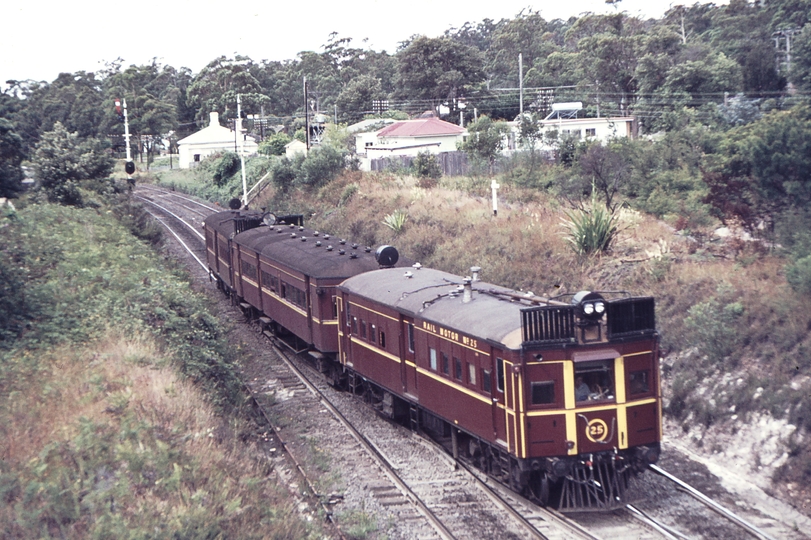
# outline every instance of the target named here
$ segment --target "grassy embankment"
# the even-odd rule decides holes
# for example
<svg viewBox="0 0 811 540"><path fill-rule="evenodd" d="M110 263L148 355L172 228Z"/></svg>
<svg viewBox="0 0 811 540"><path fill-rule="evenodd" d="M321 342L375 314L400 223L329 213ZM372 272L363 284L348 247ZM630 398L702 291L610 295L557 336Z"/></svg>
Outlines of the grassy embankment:
<svg viewBox="0 0 811 540"><path fill-rule="evenodd" d="M0 268L5 285L2 296L7 331L0 342L0 538L305 538L318 536L316 528L304 522L286 491L275 482L270 465L257 459L252 444L260 435L242 413L233 352L228 350L222 331L206 300L193 291L184 273L156 255L150 246L134 238L115 216L134 226L144 226L134 210L125 206L112 210L80 209L15 201L20 209L0 217Z"/></svg>
<svg viewBox="0 0 811 540"><path fill-rule="evenodd" d="M797 432L778 441L776 455L754 456L753 465L774 465L777 479L795 483L811 479L811 451L802 443L811 427L811 315L807 309L808 299L795 293L785 281L783 255L758 243L714 239L711 228L682 233L669 224L629 210L623 213L619 237L610 253L589 257L577 257L565 240L561 202L549 192L518 187L502 177L498 218L491 217L489 178L443 178L437 187L422 189L414 178L389 174L348 173L318 189L268 189L253 207L266 207L280 213L303 212L310 226L368 245L393 244L405 254L426 265L465 275L473 264L483 267L482 279L541 294L553 295L583 289L620 290L657 297L657 322L666 356L663 363L666 411L701 446L706 435L720 429L732 432L763 413L798 426ZM180 178L196 178L196 192L206 192L204 173L174 171L160 175L162 183L180 184ZM402 231L396 232L382 223L385 217L399 210L408 215ZM231 194L241 194L240 183L230 180ZM709 447L706 452L724 452L723 447ZM789 459L774 461L785 449Z"/></svg>

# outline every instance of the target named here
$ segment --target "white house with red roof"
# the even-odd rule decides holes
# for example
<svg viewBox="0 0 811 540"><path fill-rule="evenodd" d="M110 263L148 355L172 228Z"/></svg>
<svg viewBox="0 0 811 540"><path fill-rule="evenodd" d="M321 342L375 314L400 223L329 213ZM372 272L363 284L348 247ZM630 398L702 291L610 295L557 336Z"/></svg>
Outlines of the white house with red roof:
<svg viewBox="0 0 811 540"><path fill-rule="evenodd" d="M356 135L356 151L361 160L361 167L367 170L372 159L396 156L415 156L421 152L428 152L432 154L437 154L441 152L452 152L457 150L457 145L463 141L468 132L463 128L435 117L397 121L375 132L369 133L360 133Z"/></svg>

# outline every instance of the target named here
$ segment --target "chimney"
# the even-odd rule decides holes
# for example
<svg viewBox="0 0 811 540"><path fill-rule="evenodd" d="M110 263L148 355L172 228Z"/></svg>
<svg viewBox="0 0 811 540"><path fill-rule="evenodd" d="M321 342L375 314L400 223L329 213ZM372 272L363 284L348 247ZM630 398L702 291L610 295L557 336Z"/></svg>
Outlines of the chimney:
<svg viewBox="0 0 811 540"><path fill-rule="evenodd" d="M463 303L469 303L472 299L472 279L469 277L465 277L463 281L464 290L463 293L463 300L462 298Z"/></svg>
<svg viewBox="0 0 811 540"><path fill-rule="evenodd" d="M475 282L479 281L479 274L481 271L481 267L477 266L474 266L470 268L470 269L472 277L472 281Z"/></svg>
<svg viewBox="0 0 811 540"><path fill-rule="evenodd" d="M210 126L219 126L218 112L214 111L216 112L210 112Z"/></svg>

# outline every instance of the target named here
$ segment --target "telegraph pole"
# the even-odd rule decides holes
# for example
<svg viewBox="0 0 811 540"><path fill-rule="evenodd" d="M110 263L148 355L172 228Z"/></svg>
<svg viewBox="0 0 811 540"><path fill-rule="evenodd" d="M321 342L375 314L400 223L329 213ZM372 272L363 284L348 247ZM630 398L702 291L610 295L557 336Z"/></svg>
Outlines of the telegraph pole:
<svg viewBox="0 0 811 540"><path fill-rule="evenodd" d="M123 102L123 113L125 133L124 135L126 146L126 154L125 171L128 176L128 184L134 185L133 175L135 171L135 166L131 157L130 140L130 136L128 124L128 116L126 100L124 97ZM119 103L116 99L116 107Z"/></svg>
<svg viewBox="0 0 811 540"><path fill-rule="evenodd" d="M523 114L523 70L522 53L519 53L518 59L519 67L519 111L522 116Z"/></svg>
<svg viewBox="0 0 811 540"><path fill-rule="evenodd" d="M241 172L243 188L243 205L247 206L248 202L247 197L247 188L245 168L244 157L244 137L242 134L241 107L241 95L237 93L237 117L235 125L235 129L238 135L239 143L239 151L241 166Z"/></svg>
<svg viewBox="0 0 811 540"><path fill-rule="evenodd" d="M304 101L305 123L305 136L306 150L308 154L310 147L309 120L309 108L308 87L306 77L303 78Z"/></svg>

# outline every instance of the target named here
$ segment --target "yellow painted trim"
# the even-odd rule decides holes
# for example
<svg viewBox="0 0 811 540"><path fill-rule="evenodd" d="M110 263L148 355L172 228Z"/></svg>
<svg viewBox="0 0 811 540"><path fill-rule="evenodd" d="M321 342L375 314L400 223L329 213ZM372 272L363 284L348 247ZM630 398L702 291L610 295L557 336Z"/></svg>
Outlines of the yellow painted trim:
<svg viewBox="0 0 811 540"><path fill-rule="evenodd" d="M253 286L258 288L259 286L259 284L249 278L247 278L243 276L241 276L243 281L244 281Z"/></svg>
<svg viewBox="0 0 811 540"><path fill-rule="evenodd" d="M521 443L521 449L522 457L526 459L527 453L527 449L524 414L523 412L524 408L524 391L523 378L521 374L518 374L517 378L518 392L519 399L518 400L518 407L519 415L518 419L520 427Z"/></svg>
<svg viewBox="0 0 811 540"><path fill-rule="evenodd" d="M374 352L399 364L402 361L398 357L379 348L355 338L351 336L350 340L351 342L368 349Z"/></svg>
<svg viewBox="0 0 811 540"><path fill-rule="evenodd" d="M533 362L528 362L524 365L530 366L539 365L545 365L564 364L568 362L572 362L569 360L561 360L549 361L543 360L545 361Z"/></svg>
<svg viewBox="0 0 811 540"><path fill-rule="evenodd" d="M393 321L399 323L399 319L392 317L388 315L369 308L366 306L358 304L353 302L349 302L349 304L361 309L378 315Z"/></svg>
<svg viewBox="0 0 811 540"><path fill-rule="evenodd" d="M417 368L417 364L413 362L406 360L406 365L410 367Z"/></svg>
<svg viewBox="0 0 811 540"><path fill-rule="evenodd" d="M261 288L262 292L263 292L269 295L277 298L281 298L278 294L278 293L267 288L263 285Z"/></svg>
<svg viewBox="0 0 811 540"><path fill-rule="evenodd" d="M293 304L285 299L278 296L273 296L272 299L278 302L283 304L306 318L307 318L307 313L299 307Z"/></svg>
<svg viewBox="0 0 811 540"><path fill-rule="evenodd" d="M344 334L339 325L338 327L338 338L339 336L338 345L339 350L338 353L339 362L345 364L345 358L343 354L342 347L343 340ZM336 297L338 312L338 316L341 317L343 313L343 298L339 296Z"/></svg>
<svg viewBox="0 0 811 540"><path fill-rule="evenodd" d="M489 405L491 404L491 400L488 398L471 391L463 386L448 380L429 370L413 365L416 367L418 374L425 375L441 383L465 394Z"/></svg>
<svg viewBox="0 0 811 540"><path fill-rule="evenodd" d="M515 415L510 409L505 409L505 422L507 442L507 446L508 450L511 450L510 445L511 441L510 432L510 414L514 419Z"/></svg>
<svg viewBox="0 0 811 540"><path fill-rule="evenodd" d="M568 455L574 455L578 454L577 436L576 413L573 409L565 412L566 420L566 435L567 441L572 441L574 444L572 448L567 451Z"/></svg>
<svg viewBox="0 0 811 540"><path fill-rule="evenodd" d="M617 421L617 432L619 445L619 449L628 449L628 436L626 406L622 405L617 407L616 415Z"/></svg>
<svg viewBox="0 0 811 540"><path fill-rule="evenodd" d="M630 357L642 355L646 354L650 354L654 351L650 350L652 351L646 351L628 354L624 355L625 358Z"/></svg>
<svg viewBox="0 0 811 540"><path fill-rule="evenodd" d="M563 369L564 393L564 409L575 409L574 368L573 362L569 361L564 363Z"/></svg>
<svg viewBox="0 0 811 540"><path fill-rule="evenodd" d="M338 320L334 319L329 319L325 321L322 321L318 320L320 325L321 324L331 326L335 325L336 327L338 324ZM313 319L316 320L318 319Z"/></svg>
<svg viewBox="0 0 811 540"><path fill-rule="evenodd" d="M230 264L226 261L220 257L218 259L223 266L230 269Z"/></svg>
<svg viewBox="0 0 811 540"><path fill-rule="evenodd" d="M464 344L458 341L452 340L433 332L431 332L416 325L414 325L415 330L418 330L432 336L435 336L440 339L460 346L461 347L471 350L475 352L487 355L489 354L487 351L481 350Z"/></svg>
<svg viewBox="0 0 811 540"><path fill-rule="evenodd" d="M624 357L620 357L615 359L614 369L615 373L615 389L616 403L621 404L627 402L626 395L624 361Z"/></svg>

